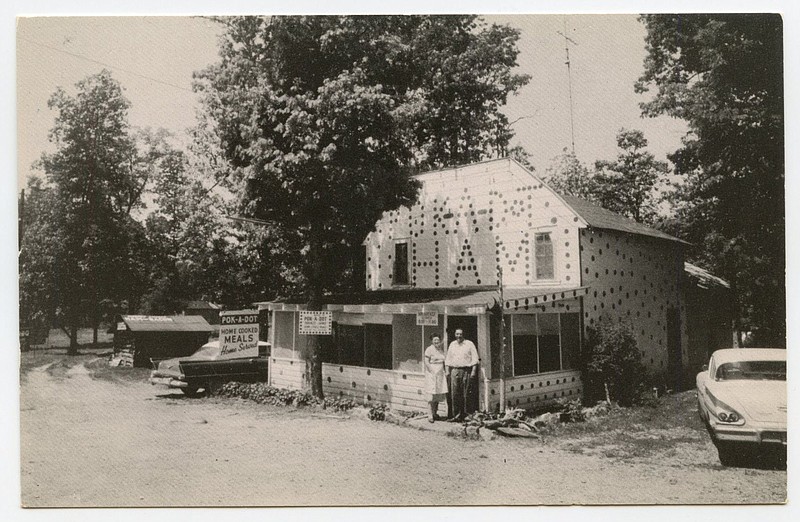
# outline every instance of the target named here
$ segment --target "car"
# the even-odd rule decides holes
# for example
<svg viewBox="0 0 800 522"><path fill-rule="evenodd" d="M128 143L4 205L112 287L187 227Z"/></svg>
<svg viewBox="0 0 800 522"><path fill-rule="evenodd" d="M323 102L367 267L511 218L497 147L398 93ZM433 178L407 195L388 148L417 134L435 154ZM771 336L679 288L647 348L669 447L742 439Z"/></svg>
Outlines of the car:
<svg viewBox="0 0 800 522"><path fill-rule="evenodd" d="M268 375L268 360L270 352L270 344L262 341L258 342L259 356L231 358L221 357L219 341L215 340L207 343L190 356L151 362L154 368L148 381L154 385L164 385L170 388L177 388L190 397L202 396L218 386L230 381L249 382L266 382Z"/></svg>
<svg viewBox="0 0 800 522"><path fill-rule="evenodd" d="M763 348L734 348L718 350L713 353L708 364L696 377L698 411L717 449L720 462L727 466L736 464L742 456L773 451L785 455L787 436L786 350Z"/></svg>

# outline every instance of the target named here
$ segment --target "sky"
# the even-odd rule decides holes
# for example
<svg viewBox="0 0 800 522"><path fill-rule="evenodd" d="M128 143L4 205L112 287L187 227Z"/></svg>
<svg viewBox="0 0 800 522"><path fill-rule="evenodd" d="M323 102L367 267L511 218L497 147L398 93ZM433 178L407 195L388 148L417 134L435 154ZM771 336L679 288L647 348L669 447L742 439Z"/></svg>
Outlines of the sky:
<svg viewBox="0 0 800 522"><path fill-rule="evenodd" d="M17 58L18 176L22 182L31 171L31 164L52 147L47 138L56 114L46 106L48 99L59 86L72 93L76 82L105 68L121 83L131 104L128 121L135 127L167 128L181 139L195 122L198 98L191 90L192 74L217 61L217 40L221 26L208 18L183 16L163 17L24 17L17 21ZM633 84L643 71L645 29L635 15L537 15L486 16L487 22L507 24L520 30L518 72L531 75L531 81L511 97L505 109L516 135L511 144L520 144L528 151L537 170L543 173L557 155L571 145L570 116L570 93L563 34L569 34L576 155L589 164L598 159L612 159L617 153L615 136L622 127L643 130L653 152L661 160L677 148L686 129L684 122L667 117L642 120L638 104L651 96L634 94Z"/></svg>

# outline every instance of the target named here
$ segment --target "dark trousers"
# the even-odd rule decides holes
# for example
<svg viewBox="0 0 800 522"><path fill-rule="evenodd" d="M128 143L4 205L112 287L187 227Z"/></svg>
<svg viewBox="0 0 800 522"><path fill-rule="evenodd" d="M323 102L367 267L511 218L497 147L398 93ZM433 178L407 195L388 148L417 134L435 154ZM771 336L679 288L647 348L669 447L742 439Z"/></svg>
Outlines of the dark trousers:
<svg viewBox="0 0 800 522"><path fill-rule="evenodd" d="M470 398L473 386L472 383L473 379L470 378L471 370L470 366L465 368L452 368L450 375L450 392L452 403L452 408L451 417L463 418L474 410L470 406Z"/></svg>

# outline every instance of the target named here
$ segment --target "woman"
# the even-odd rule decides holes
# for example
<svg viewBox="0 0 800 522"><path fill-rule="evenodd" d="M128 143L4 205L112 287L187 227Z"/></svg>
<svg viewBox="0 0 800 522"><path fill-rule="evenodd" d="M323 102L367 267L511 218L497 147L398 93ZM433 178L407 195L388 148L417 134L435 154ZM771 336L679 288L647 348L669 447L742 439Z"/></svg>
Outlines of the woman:
<svg viewBox="0 0 800 522"><path fill-rule="evenodd" d="M444 361L445 357L444 347L438 334L430 335L431 345L427 347L424 354L425 364L425 389L429 396L430 413L427 421L432 423L438 418L437 413L439 401L446 401L447 387Z"/></svg>

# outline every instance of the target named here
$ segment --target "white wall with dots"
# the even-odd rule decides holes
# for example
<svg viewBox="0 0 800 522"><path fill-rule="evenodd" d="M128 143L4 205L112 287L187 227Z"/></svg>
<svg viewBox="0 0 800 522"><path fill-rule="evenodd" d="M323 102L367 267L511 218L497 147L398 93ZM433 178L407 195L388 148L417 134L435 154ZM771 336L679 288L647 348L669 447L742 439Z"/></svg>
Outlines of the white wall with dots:
<svg viewBox="0 0 800 522"><path fill-rule="evenodd" d="M637 337L638 345L643 354L642 361L650 373L656 375L666 373L668 364L668 331L667 316L669 308L679 310L681 315L681 344L684 354L687 343L684 308L681 296L681 285L683 270L683 255L680 243L610 230L586 228L580 232L582 283L590 289L584 300L584 326L587 330L597 325L601 321L628 321Z"/></svg>
<svg viewBox="0 0 800 522"><path fill-rule="evenodd" d="M578 233L585 224L562 199L536 176L511 159L501 159L419 175L422 186L417 203L411 207L385 213L365 242L367 261L367 290L393 289L393 268L396 242L408 242L409 278L407 288L446 288L480 286L495 286L498 282L498 267L503 268L504 286L523 286L574 287L580 284ZM536 278L534 241L536 233L549 233L552 242L554 257L553 278Z"/></svg>

